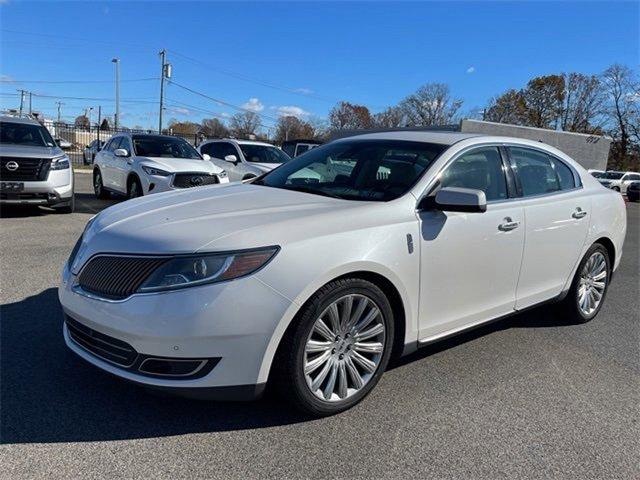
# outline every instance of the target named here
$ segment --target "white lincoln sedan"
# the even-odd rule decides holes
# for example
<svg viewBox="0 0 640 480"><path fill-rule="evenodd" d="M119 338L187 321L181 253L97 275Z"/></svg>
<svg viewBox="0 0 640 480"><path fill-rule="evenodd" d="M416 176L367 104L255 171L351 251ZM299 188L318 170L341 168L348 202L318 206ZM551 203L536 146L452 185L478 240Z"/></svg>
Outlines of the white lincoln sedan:
<svg viewBox="0 0 640 480"><path fill-rule="evenodd" d="M241 399L258 397L269 381L299 408L318 416L341 412L362 400L377 383L392 355L403 355L436 340L549 301L558 301L574 322L588 322L601 310L613 272L620 262L627 216L621 195L606 188L563 152L541 143L512 138L424 132L395 132L360 135L321 146L246 184L226 184L143 197L104 210L89 222L64 268L59 297L65 313L64 338L69 348L95 366L138 384L212 398Z"/></svg>

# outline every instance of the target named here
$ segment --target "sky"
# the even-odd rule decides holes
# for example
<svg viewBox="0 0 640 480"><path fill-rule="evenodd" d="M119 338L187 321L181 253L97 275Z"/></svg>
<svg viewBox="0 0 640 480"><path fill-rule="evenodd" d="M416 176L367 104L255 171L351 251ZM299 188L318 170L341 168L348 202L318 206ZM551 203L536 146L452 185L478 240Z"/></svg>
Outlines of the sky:
<svg viewBox="0 0 640 480"><path fill-rule="evenodd" d="M395 104L427 82L448 83L453 97L464 100L462 113L474 115L492 97L510 88L521 88L533 76L573 71L596 75L614 63L625 63L637 71L640 61L640 2L556 2L544 1L512 2L294 2L57 2L27 2L0 0L0 108L16 108L20 102L16 89L32 91L32 108L56 119L56 101L62 101L62 119L70 121L91 106L93 122L101 105L103 116L114 115L114 56L121 60L121 123L127 126L157 127L160 67L159 50L166 49L174 83L166 86L166 119L197 121L215 116L223 120L238 111L235 107L248 108L261 114L264 127L272 127L280 115L293 114L305 119L324 117L339 100L363 104L375 112Z"/></svg>

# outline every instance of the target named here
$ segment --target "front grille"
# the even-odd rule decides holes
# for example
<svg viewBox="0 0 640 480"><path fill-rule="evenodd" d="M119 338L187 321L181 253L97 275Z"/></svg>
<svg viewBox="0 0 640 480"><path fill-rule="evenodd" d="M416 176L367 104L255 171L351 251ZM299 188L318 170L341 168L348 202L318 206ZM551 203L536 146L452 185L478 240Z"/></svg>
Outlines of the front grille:
<svg viewBox="0 0 640 480"><path fill-rule="evenodd" d="M180 173L175 175L173 183L173 186L177 188L188 188L215 184L219 183L218 177L213 174L208 174Z"/></svg>
<svg viewBox="0 0 640 480"><path fill-rule="evenodd" d="M44 181L47 177L51 163L51 159L33 158L9 157L0 157L0 180L5 181ZM11 167L17 164L19 166L14 169L7 168L7 164Z"/></svg>
<svg viewBox="0 0 640 480"><path fill-rule="evenodd" d="M143 257L103 256L98 256L91 259L79 274L78 282L82 289L90 293L111 299L123 299L135 293L148 276L167 260L163 258Z"/></svg>
<svg viewBox="0 0 640 480"><path fill-rule="evenodd" d="M113 363L126 368L133 366L138 355L135 349L127 343L96 331L68 317L67 316L66 321L69 334L73 341L96 356Z"/></svg>

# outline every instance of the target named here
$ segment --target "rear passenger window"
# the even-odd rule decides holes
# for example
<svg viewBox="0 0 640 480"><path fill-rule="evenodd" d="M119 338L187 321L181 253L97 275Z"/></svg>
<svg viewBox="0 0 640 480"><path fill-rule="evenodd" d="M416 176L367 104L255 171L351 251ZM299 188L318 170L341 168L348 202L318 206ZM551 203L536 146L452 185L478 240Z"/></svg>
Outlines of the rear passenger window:
<svg viewBox="0 0 640 480"><path fill-rule="evenodd" d="M507 199L507 186L500 153L497 147L486 147L477 149L463 155L452 162L442 174L440 180L440 187L457 187L481 190L485 193L487 201Z"/></svg>
<svg viewBox="0 0 640 480"><path fill-rule="evenodd" d="M560 185L560 190L567 190L575 188L575 178L571 169L563 162L555 158L550 157L555 169Z"/></svg>
<svg viewBox="0 0 640 480"><path fill-rule="evenodd" d="M513 163L515 164L516 170L521 183L523 196L529 196L540 195L555 192L560 190L560 183L551 162L551 158L547 155L538 151L524 148L514 147L509 147Z"/></svg>

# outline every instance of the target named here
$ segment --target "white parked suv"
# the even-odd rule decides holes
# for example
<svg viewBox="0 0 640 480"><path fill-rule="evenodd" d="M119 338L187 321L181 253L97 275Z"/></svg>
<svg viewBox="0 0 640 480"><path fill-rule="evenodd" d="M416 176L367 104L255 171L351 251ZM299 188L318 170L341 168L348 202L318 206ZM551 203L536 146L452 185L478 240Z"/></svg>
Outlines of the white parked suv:
<svg viewBox="0 0 640 480"><path fill-rule="evenodd" d="M69 348L85 360L113 374L144 385L215 398L247 398L261 394L268 380L297 406L315 415L331 415L357 404L376 384L393 355L401 355L443 338L548 301L559 301L565 310L562 321L585 322L592 320L602 307L614 271L620 263L626 228L625 203L619 194L601 187L582 167L558 149L531 140L466 134L406 131L369 134L337 140L308 152L253 181L133 200L102 211L90 221L64 266L59 296L65 314L64 339Z"/></svg>
<svg viewBox="0 0 640 480"><path fill-rule="evenodd" d="M635 181L640 181L640 173L634 172L607 171L599 179L600 183L606 187L626 195L628 186Z"/></svg>
<svg viewBox="0 0 640 480"><path fill-rule="evenodd" d="M55 142L47 129L34 119L14 116L0 116L0 204L33 205L49 206L65 213L71 213L74 209L74 178L69 158Z"/></svg>
<svg viewBox="0 0 640 480"><path fill-rule="evenodd" d="M185 140L179 137L144 134L119 134L112 137L95 156L93 174L94 194L99 198L107 198L110 192L124 194L131 198L158 192L229 182L226 171L210 162L208 156L202 156Z"/></svg>
<svg viewBox="0 0 640 480"><path fill-rule="evenodd" d="M259 176L292 159L285 152L273 145L262 142L243 140L224 139L204 141L197 149L202 154L208 154L211 158L213 163L226 170L229 176L230 181L242 181Z"/></svg>

